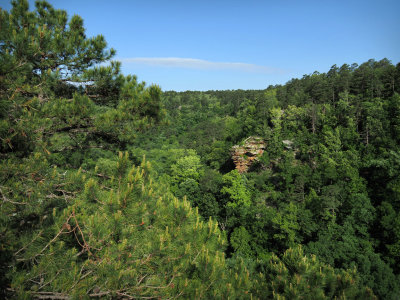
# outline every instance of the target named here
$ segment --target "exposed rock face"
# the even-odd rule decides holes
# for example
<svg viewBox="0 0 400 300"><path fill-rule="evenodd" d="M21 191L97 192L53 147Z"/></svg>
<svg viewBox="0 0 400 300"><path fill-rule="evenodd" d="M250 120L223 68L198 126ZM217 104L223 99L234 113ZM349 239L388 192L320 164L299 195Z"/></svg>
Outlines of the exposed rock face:
<svg viewBox="0 0 400 300"><path fill-rule="evenodd" d="M239 173L243 173L247 171L252 164L262 155L266 146L265 142L262 138L258 137L251 136L244 141L242 145L237 145L233 146L231 152L232 158Z"/></svg>

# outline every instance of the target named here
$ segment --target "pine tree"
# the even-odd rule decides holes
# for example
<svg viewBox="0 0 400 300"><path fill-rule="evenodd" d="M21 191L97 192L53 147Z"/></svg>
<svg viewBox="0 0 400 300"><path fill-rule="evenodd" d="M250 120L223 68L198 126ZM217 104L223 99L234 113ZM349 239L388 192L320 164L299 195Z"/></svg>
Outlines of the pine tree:
<svg viewBox="0 0 400 300"><path fill-rule="evenodd" d="M232 275L225 267L224 249L226 241L216 222L210 219L206 223L186 199L180 200L174 197L163 187L156 184L151 175L151 164L144 159L140 166L132 165L126 153L120 153L116 164L109 169L111 173L99 175L84 173L80 170L72 173L65 180L69 180L69 191L64 193L74 196L66 198L66 204L43 214L54 222L50 225L46 222L37 222L34 229L26 232L15 245L14 269L7 275L12 278L11 289L18 297L86 297L93 298L97 297L133 299L143 297L167 298L174 297L205 299L227 297L245 297L252 285L244 267L238 267L243 274ZM43 210L45 204L38 203ZM22 263L23 267L16 267Z"/></svg>
<svg viewBox="0 0 400 300"><path fill-rule="evenodd" d="M0 75L1 79L0 88L0 97L2 113L0 128L2 143L0 152L20 151L23 155L32 150L32 137L36 129L29 119L30 115L41 108L42 103L49 101L57 93L65 94L65 92L75 88L68 83L77 79L84 71L98 63L104 62L112 57L116 51L112 49L106 50L107 45L103 36L99 35L90 39L86 36L82 18L75 14L69 21L66 11L54 9L47 1L37 1L35 10L30 12L27 0L14 0L10 12L0 9Z"/></svg>

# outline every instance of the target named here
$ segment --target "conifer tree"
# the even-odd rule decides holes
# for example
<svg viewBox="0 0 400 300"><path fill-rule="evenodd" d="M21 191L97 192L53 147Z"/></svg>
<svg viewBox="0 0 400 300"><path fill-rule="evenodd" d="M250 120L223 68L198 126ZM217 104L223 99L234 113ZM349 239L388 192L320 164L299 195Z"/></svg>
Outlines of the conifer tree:
<svg viewBox="0 0 400 300"><path fill-rule="evenodd" d="M34 230L27 231L14 246L15 266L8 275L12 279L11 291L19 297L58 297L62 299L72 297L81 297L94 298L98 297L132 299L144 297L157 298L171 298L176 297L196 299L204 299L230 297L235 298L246 298L250 296L251 282L245 266L238 266L233 274L225 268L224 248L226 241L216 222L210 219L206 223L186 199L180 200L174 197L163 187L156 184L151 175L151 164L144 159L140 166L132 166L127 153L120 153L116 163L109 169L110 173L100 175L83 173L81 169L68 175L71 198L67 198L67 204L43 215L55 222L51 226L46 222L36 222Z"/></svg>
<svg viewBox="0 0 400 300"><path fill-rule="evenodd" d="M1 23L0 32L1 73L5 78L5 85L1 91L10 93L11 84L16 79L22 93L39 93L43 96L46 91L44 86L54 84L54 80L63 81L71 80L76 76L80 75L86 70L96 64L110 59L115 53L114 49L106 50L107 44L102 34L91 38L86 36L82 18L75 14L69 21L65 10L54 9L47 1L36 1L34 11L29 10L28 0L13 0L11 12L2 10L0 17ZM23 87L23 84L29 84L29 87Z"/></svg>
<svg viewBox="0 0 400 300"><path fill-rule="evenodd" d="M106 50L107 44L102 34L91 38L86 36L82 18L76 15L69 20L66 11L55 9L45 1L36 1L34 11L29 10L28 0L14 0L10 11L0 10L0 97L2 113L2 121L0 125L0 133L2 141L0 151L18 151L25 153L32 149L31 141L35 130L32 123L29 119L32 113L40 109L42 103L50 100L55 94L64 92L75 88L68 83L79 78L84 71L98 63L104 62L112 57L115 53L114 49Z"/></svg>

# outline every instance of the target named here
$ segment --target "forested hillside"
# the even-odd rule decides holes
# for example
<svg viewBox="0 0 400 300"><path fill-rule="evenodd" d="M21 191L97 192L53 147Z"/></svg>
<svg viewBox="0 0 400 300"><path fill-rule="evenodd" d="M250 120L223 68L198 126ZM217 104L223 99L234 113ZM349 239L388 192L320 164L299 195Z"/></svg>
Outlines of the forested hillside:
<svg viewBox="0 0 400 300"><path fill-rule="evenodd" d="M400 62L396 66L386 59L350 65L334 66L326 73L316 72L264 90L253 90L164 92L156 85L147 86L133 75L121 75L119 62L111 61L116 51L108 46L103 36L86 37L82 18L54 8L46 1L37 1L34 10L29 10L27 0L15 0L11 11L0 10L0 271L1 297L7 299L62 299L89 298L122 299L331 299L399 299L400 294ZM248 164L248 169L237 169L231 155L235 152L236 158ZM253 140L259 144L254 152L248 143Z"/></svg>

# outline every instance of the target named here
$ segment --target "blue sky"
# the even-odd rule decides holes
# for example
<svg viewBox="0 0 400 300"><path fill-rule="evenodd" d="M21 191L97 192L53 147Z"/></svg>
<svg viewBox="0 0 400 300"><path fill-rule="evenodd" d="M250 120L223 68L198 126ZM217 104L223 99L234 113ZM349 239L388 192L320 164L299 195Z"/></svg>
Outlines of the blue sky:
<svg viewBox="0 0 400 300"><path fill-rule="evenodd" d="M122 61L123 74L136 74L140 80L160 85L163 90L262 89L271 84L283 84L292 78L299 77L316 71L327 72L334 63L338 65L364 62L371 58L378 60L386 57L396 64L400 61L400 0L362 1L358 0L336 1L324 0L312 1L286 0L264 1L232 1L148 0L144 1L60 0L48 1L56 8L65 9L70 16L77 14L83 17L88 36L103 34L109 45L117 50L116 59ZM0 0L2 8L9 9L11 4L6 0ZM34 1L30 1L32 9Z"/></svg>

